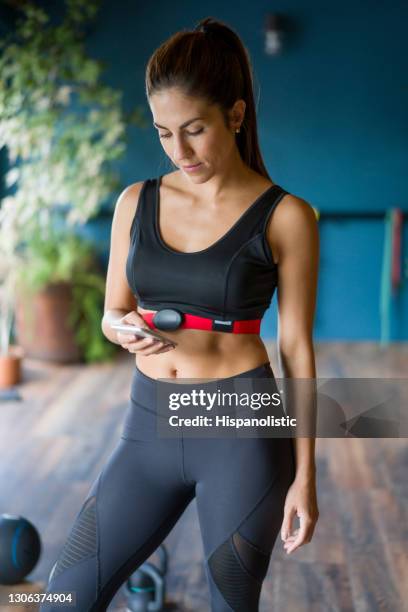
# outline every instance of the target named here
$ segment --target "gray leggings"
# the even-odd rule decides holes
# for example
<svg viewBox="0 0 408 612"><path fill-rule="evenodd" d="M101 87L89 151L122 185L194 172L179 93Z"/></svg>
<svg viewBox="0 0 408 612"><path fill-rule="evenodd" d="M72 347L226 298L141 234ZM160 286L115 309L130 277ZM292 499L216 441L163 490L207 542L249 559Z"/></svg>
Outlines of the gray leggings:
<svg viewBox="0 0 408 612"><path fill-rule="evenodd" d="M70 607L43 604L39 610L43 612L73 610L80 612L100 612L105 610L122 584L161 544L192 500L196 498L212 612L258 612L262 584L267 572L272 550L281 527L286 493L295 476L295 458L292 438L251 437L197 438L180 435L172 438L159 436L156 429L157 384L167 385L180 391L181 384L159 382L145 375L136 367L133 375L130 400L121 438L92 486L76 518L49 579L46 592L76 591L76 606ZM276 383L270 364L267 363L237 376L218 380L219 389L227 388L237 378L265 379L274 393ZM204 387L209 383L200 383L200 388Z"/></svg>

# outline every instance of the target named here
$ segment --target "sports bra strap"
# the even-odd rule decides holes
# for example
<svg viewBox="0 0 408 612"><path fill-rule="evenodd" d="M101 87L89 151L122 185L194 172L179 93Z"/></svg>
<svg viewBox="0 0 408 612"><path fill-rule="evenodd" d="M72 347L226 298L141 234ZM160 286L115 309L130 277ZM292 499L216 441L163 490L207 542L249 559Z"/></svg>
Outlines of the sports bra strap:
<svg viewBox="0 0 408 612"><path fill-rule="evenodd" d="M140 191L135 213L130 228L130 236L133 240L137 225L143 224L146 228L146 223L150 223L154 222L154 200L156 191L154 182L151 178L144 181L144 182Z"/></svg>

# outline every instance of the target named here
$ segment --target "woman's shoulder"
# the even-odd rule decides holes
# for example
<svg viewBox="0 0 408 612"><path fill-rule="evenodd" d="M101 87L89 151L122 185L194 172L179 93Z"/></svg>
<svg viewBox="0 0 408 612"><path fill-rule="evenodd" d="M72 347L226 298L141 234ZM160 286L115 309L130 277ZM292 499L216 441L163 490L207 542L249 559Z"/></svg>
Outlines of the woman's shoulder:
<svg viewBox="0 0 408 612"><path fill-rule="evenodd" d="M178 172L173 172L168 174L155 177L154 178L150 177L133 183L124 188L118 197L115 210L116 216L126 219L134 217L140 204L143 187L150 183L155 185L159 180L163 186L173 188L177 185L173 177Z"/></svg>
<svg viewBox="0 0 408 612"><path fill-rule="evenodd" d="M143 181L139 181L131 184L124 188L120 195L117 202L128 201L139 195L143 186L146 181L144 179Z"/></svg>
<svg viewBox="0 0 408 612"><path fill-rule="evenodd" d="M315 210L305 199L286 191L280 200L269 220L266 233L269 244L273 252L278 253L286 248L291 250L294 246L303 242L310 237L316 240L317 228L318 225ZM280 258L276 256L275 261Z"/></svg>
<svg viewBox="0 0 408 612"><path fill-rule="evenodd" d="M297 226L316 221L316 215L313 206L303 198L285 190L284 189L284 194L273 216L276 225L284 225L288 227L292 225Z"/></svg>
<svg viewBox="0 0 408 612"><path fill-rule="evenodd" d="M115 215L126 221L127 220L134 217L138 208L140 202L140 198L144 185L153 179L146 179L131 184L124 188L117 199L115 211Z"/></svg>

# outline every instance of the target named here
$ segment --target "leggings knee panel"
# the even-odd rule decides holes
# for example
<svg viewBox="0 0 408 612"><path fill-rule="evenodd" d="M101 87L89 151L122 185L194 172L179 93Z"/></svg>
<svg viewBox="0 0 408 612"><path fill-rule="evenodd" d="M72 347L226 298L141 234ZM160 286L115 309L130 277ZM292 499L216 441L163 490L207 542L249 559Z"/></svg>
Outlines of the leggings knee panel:
<svg viewBox="0 0 408 612"><path fill-rule="evenodd" d="M270 556L266 555L240 535L239 532L235 532L232 536L216 549L210 557L208 563L214 582L228 604L236 612L255 612L258 608L262 583L267 571Z"/></svg>
<svg viewBox="0 0 408 612"><path fill-rule="evenodd" d="M52 572L52 578L55 578L66 569L76 564L82 560L97 554L97 529L96 506L96 496L92 496L84 504L74 524L67 540L65 543L60 556Z"/></svg>
<svg viewBox="0 0 408 612"><path fill-rule="evenodd" d="M254 577L261 585L267 572L270 556L264 553L257 547L247 540L237 531L232 537L232 543L236 553L242 565L248 573Z"/></svg>

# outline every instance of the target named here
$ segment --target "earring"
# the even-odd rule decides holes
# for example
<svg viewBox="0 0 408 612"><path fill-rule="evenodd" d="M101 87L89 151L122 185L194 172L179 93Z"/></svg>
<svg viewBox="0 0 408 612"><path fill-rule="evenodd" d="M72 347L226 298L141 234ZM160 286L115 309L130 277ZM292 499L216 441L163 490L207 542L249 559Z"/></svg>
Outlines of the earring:
<svg viewBox="0 0 408 612"><path fill-rule="evenodd" d="M240 127L238 127L237 129L236 127L235 133L240 133Z"/></svg>

